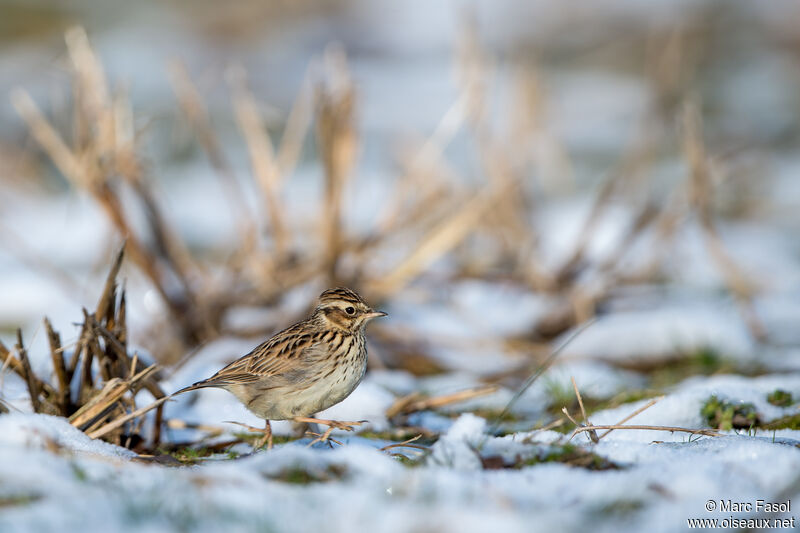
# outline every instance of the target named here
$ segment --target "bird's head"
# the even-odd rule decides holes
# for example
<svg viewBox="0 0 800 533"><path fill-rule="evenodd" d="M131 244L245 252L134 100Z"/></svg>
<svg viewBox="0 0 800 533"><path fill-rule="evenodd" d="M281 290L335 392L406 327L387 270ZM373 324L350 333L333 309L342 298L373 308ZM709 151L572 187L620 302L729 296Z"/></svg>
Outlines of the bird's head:
<svg viewBox="0 0 800 533"><path fill-rule="evenodd" d="M323 292L319 297L315 313L330 326L339 329L355 332L362 328L371 320L378 317L386 316L385 312L373 310L355 291L347 288L337 287Z"/></svg>

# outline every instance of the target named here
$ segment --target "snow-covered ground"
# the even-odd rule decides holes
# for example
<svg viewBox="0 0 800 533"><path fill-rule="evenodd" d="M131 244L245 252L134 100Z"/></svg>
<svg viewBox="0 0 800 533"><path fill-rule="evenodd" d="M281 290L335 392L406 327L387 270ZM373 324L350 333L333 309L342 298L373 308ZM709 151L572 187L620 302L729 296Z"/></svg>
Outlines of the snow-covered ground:
<svg viewBox="0 0 800 533"><path fill-rule="evenodd" d="M378 448L386 443L357 437L342 437L343 446L308 448L303 440L235 459L209 460L197 466L166 466L136 462L129 451L90 439L63 420L43 415L10 414L0 417L0 501L0 530L9 532L65 530L78 531L257 531L353 531L539 531L674 531L687 529L687 518L794 517L793 513L737 513L706 509L707 502L796 502L800 495L800 431L785 430L755 435L729 433L721 437L701 437L663 432L615 431L593 446L580 434L573 443L613 463L613 468L596 471L542 459L562 447L567 436L550 431L513 433L502 437L488 437L486 420L471 414L462 414L431 448L418 466L408 467ZM777 385L800 395L800 375L747 379L725 376L681 386L630 423L699 426L700 400L715 392L739 400L752 400L765 416L780 414L762 398ZM369 382L337 412L349 416L369 416L387 393ZM594 423L616 422L635 408L632 404L591 416ZM491 458L516 468L483 469L481 457ZM419 451L407 448L413 458Z"/></svg>

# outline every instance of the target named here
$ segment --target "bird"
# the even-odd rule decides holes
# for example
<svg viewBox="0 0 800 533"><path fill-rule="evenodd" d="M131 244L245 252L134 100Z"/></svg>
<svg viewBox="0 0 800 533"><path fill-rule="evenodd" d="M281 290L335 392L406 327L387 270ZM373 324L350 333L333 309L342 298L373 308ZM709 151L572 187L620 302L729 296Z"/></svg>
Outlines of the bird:
<svg viewBox="0 0 800 533"><path fill-rule="evenodd" d="M334 428L351 431L363 422L347 422L314 418L315 414L340 402L352 393L364 377L367 365L365 327L372 319L387 316L386 312L373 310L355 291L343 286L324 290L318 297L315 308L307 318L277 333L245 355L229 364L210 377L175 392L172 396L199 389L212 387L225 389L234 395L247 409L266 422L264 429L239 424L264 435L256 444L256 450L267 444L267 450L273 447L270 420L291 420L328 426L328 430L316 440L326 441Z"/></svg>

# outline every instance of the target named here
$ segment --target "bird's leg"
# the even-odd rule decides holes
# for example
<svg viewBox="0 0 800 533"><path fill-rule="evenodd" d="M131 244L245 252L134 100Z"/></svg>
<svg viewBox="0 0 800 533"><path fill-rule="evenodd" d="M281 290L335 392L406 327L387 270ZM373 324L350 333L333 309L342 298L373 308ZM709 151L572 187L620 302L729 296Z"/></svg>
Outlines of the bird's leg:
<svg viewBox="0 0 800 533"><path fill-rule="evenodd" d="M262 447L266 444L268 450L271 450L273 446L273 439L270 421L266 419L265 423L265 427L263 431L263 437L258 441L256 445L256 449L260 449Z"/></svg>
<svg viewBox="0 0 800 533"><path fill-rule="evenodd" d="M258 440L254 446L254 449L257 450L267 444L267 449L271 450L273 446L273 439L270 421L266 420L264 429L257 428L240 422L228 421L226 423L236 424L243 427L252 432L262 434L262 437Z"/></svg>

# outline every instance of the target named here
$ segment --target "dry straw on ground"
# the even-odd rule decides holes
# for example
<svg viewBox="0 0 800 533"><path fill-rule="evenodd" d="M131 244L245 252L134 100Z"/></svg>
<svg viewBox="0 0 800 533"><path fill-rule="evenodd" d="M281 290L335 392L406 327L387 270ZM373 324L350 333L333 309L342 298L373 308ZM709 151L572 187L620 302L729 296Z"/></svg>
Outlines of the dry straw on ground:
<svg viewBox="0 0 800 533"><path fill-rule="evenodd" d="M112 265L95 311L91 313L84 309L80 333L77 342L71 346L65 346L46 318L44 324L49 343L54 379L50 380L33 372L20 330L17 334L18 341L12 352L0 342L0 358L4 365L22 377L27 385L30 401L34 412L63 416L92 438L102 438L116 444L138 449L149 449L160 442L163 403L168 398L159 385L158 373L155 365L145 366L136 355L129 352L126 319L125 291L119 287L116 280L124 256L121 249ZM147 390L157 401L138 409L135 398L140 390ZM145 421L143 415L153 409L156 413L147 443L143 425Z"/></svg>

